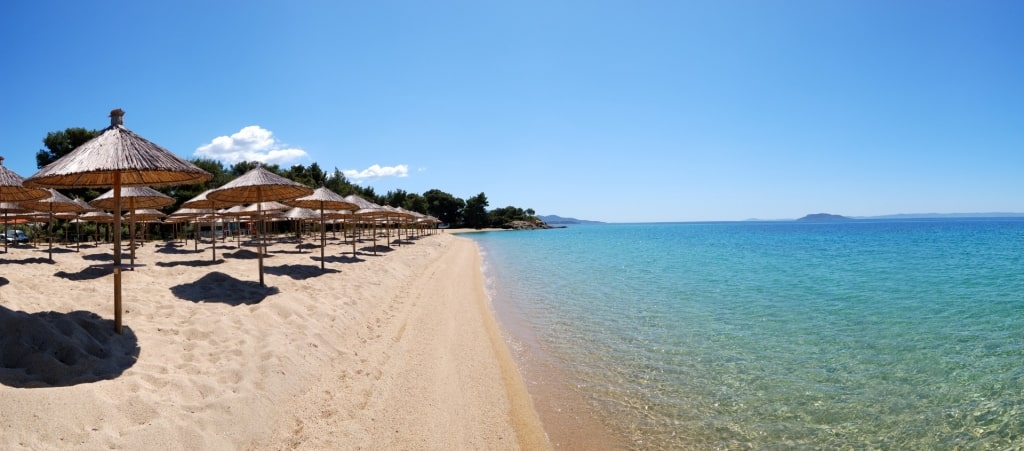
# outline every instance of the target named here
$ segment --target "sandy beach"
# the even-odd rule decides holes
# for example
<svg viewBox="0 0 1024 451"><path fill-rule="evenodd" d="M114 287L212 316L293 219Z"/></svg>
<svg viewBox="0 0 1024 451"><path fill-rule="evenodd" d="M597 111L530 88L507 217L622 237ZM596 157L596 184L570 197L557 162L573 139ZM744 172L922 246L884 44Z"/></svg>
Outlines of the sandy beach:
<svg viewBox="0 0 1024 451"><path fill-rule="evenodd" d="M356 259L340 236L328 239L326 270L320 270L320 254L309 239L302 243L288 237L270 246L265 262L266 287L260 287L255 247L230 241L218 244L216 262L207 243L149 241L137 250L135 269L124 273L124 334L113 334L112 248L110 244L56 247L50 262L45 245L12 247L0 257L0 430L0 449L547 449L551 447L496 322L484 290L479 254L473 241L446 232L409 240L372 256L371 244L360 242Z"/></svg>

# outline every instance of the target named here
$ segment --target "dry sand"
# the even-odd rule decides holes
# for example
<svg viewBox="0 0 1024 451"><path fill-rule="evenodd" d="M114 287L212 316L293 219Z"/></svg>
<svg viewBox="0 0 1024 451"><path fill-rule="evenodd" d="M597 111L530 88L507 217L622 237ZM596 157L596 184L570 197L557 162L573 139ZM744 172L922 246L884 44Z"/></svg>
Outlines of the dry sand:
<svg viewBox="0 0 1024 451"><path fill-rule="evenodd" d="M0 260L0 449L106 448L143 449L549 449L550 445L495 321L483 287L479 255L473 241L443 233L422 237L374 256L366 243L358 258L351 258L351 245L329 240L325 272L320 269L319 250L293 241L273 244L265 261L266 287L259 286L254 247L222 242L213 263L207 243L194 252L194 243L151 242L138 249L135 271L124 271L124 335L113 335L112 252L110 244L56 250L51 264L44 246L11 248Z"/></svg>

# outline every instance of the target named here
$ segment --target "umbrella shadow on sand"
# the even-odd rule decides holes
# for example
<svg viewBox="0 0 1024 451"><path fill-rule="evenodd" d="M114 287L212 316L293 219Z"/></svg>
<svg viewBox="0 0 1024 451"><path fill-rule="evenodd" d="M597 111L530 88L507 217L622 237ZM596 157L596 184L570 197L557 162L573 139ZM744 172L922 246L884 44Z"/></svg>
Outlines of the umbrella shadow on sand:
<svg viewBox="0 0 1024 451"><path fill-rule="evenodd" d="M280 266L265 266L264 271L267 274L290 277L294 280L303 280L323 275L329 273L340 273L335 269L321 269L320 267L311 265L284 265Z"/></svg>
<svg viewBox="0 0 1024 451"><path fill-rule="evenodd" d="M113 262L113 253L102 252L100 253L88 254L81 256L85 260L92 261L96 261Z"/></svg>
<svg viewBox="0 0 1024 451"><path fill-rule="evenodd" d="M261 302L267 297L279 293L279 289L275 287L263 287L257 282L243 281L220 272L212 272L193 282L171 287L171 292L178 298L194 302L215 302L227 304L232 306L257 304Z"/></svg>
<svg viewBox="0 0 1024 451"><path fill-rule="evenodd" d="M50 249L37 249L36 252L48 253L63 254L72 253L77 252L73 249L70 249L62 247L57 247Z"/></svg>
<svg viewBox="0 0 1024 451"><path fill-rule="evenodd" d="M394 249L390 247L383 245L379 245L375 246L370 246L359 248L359 250L365 253L385 253L394 251Z"/></svg>
<svg viewBox="0 0 1024 451"><path fill-rule="evenodd" d="M349 264L363 262L367 260L362 259L357 256L345 255L340 256L327 256L322 259L323 262L332 263L338 263ZM311 260L317 261L321 261L321 258L317 256L311 256Z"/></svg>
<svg viewBox="0 0 1024 451"><path fill-rule="evenodd" d="M90 280L102 278L113 273L113 265L91 265L75 273L69 273L65 271L59 271L53 275L58 277L70 280Z"/></svg>
<svg viewBox="0 0 1024 451"><path fill-rule="evenodd" d="M200 267L205 267L217 265L224 263L224 259L219 259L215 261L211 260L180 261L174 262L157 262L156 265L160 267L175 267L179 266Z"/></svg>
<svg viewBox="0 0 1024 451"><path fill-rule="evenodd" d="M242 249L232 253L224 253L223 255L226 257L238 259L255 259L259 257L259 253L258 255L257 252L244 249ZM264 257L265 259L273 256L269 254L265 254Z"/></svg>
<svg viewBox="0 0 1024 451"><path fill-rule="evenodd" d="M303 254L310 253L314 249L319 249L320 246L318 244L308 243L293 245L293 249L277 250L272 251L273 253L278 254Z"/></svg>
<svg viewBox="0 0 1024 451"><path fill-rule="evenodd" d="M167 245L161 246L155 250L156 253L169 254L175 255L176 254L191 254L202 253L206 250L197 250L190 248L186 248L183 246L168 244Z"/></svg>
<svg viewBox="0 0 1024 451"><path fill-rule="evenodd" d="M0 305L0 330L5 331L0 336L0 384L18 388L63 387L115 378L134 365L141 353L137 338L130 328L124 326L122 335L115 334L112 320L103 319L91 311L76 311L68 313L50 312L29 313L21 311L13 311Z"/></svg>
<svg viewBox="0 0 1024 451"><path fill-rule="evenodd" d="M25 258L16 260L12 260L0 259L0 264L53 264L54 262L47 258L39 257L35 257L31 258Z"/></svg>

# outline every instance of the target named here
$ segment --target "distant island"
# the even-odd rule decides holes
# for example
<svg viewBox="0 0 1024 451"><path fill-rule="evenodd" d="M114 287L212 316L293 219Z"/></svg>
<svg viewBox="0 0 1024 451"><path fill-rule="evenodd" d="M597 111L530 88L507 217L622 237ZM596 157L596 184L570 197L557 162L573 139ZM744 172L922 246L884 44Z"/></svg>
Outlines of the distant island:
<svg viewBox="0 0 1024 451"><path fill-rule="evenodd" d="M548 225L566 225L589 224L602 224L603 222L598 221L584 220L568 217L563 217L556 215L538 215L537 217Z"/></svg>
<svg viewBox="0 0 1024 451"><path fill-rule="evenodd" d="M817 213L815 214L809 214L801 218L797 219L797 221L815 222L824 222L845 221L849 221L853 219L851 218L839 215L824 213Z"/></svg>

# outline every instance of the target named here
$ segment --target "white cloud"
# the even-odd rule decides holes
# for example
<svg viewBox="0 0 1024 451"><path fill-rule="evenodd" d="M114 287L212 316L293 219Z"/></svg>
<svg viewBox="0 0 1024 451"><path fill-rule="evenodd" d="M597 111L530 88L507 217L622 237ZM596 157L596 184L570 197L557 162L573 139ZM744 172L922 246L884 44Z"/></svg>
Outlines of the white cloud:
<svg viewBox="0 0 1024 451"><path fill-rule="evenodd" d="M308 156L307 152L301 149L289 148L275 139L272 132L256 125L252 125L243 128L238 132L230 136L220 136L215 138L208 144L198 147L194 153L196 157L208 158L226 162L231 164L243 161L257 161L270 164L281 164Z"/></svg>
<svg viewBox="0 0 1024 451"><path fill-rule="evenodd" d="M388 177L406 177L408 174L408 165L401 164L394 166L382 166L375 164L363 170L348 169L342 171L346 178L350 179L357 182L361 180L368 179Z"/></svg>

